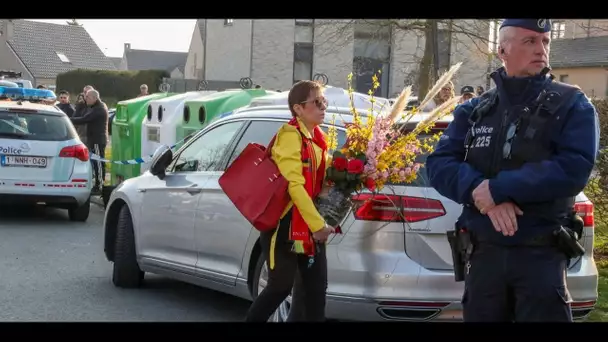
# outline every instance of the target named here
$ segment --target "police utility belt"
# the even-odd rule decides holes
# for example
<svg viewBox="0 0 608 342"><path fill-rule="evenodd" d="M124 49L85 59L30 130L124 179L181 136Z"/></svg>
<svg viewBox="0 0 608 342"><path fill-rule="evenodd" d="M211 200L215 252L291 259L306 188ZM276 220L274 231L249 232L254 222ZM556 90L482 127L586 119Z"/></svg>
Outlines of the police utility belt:
<svg viewBox="0 0 608 342"><path fill-rule="evenodd" d="M531 247L554 246L558 248L570 260L584 255L585 251L583 246L579 242L580 237L581 239L584 224L581 218L574 214L569 226L562 226L554 231L549 235L543 235L528 240L514 247ZM455 229L447 232L448 241L451 249L455 279L457 283L465 280L465 274L469 265L470 258L474 251L476 246L486 242L479 239L465 228L456 224Z"/></svg>
<svg viewBox="0 0 608 342"><path fill-rule="evenodd" d="M518 161L538 161L548 159L552 153L540 140L548 120L565 104L572 98L578 88L561 83L555 82L551 79L530 107L533 111L525 107L522 114L526 122L525 129L515 137L520 147L515 155L509 156L515 165ZM582 256L585 251L578 241L582 235L584 225L583 220L573 211L574 197L545 205L541 204L526 206L524 212L532 212L541 217L546 212L548 216L556 216L556 207L569 208L570 212L558 229L554 231L549 235L542 235L523 242L518 247L555 246L570 259ZM465 277L465 269L474 250L476 245L487 242L469 232L458 221L453 230L447 232L447 238L451 248L456 282L463 281ZM498 100L498 90L494 88L481 95L478 105L474 109L469 120L471 128L467 133L465 140L465 162L469 151L475 139L475 125L480 122L483 117L489 113ZM497 149L497 153L503 153L502 149ZM546 217L551 221L551 217Z"/></svg>

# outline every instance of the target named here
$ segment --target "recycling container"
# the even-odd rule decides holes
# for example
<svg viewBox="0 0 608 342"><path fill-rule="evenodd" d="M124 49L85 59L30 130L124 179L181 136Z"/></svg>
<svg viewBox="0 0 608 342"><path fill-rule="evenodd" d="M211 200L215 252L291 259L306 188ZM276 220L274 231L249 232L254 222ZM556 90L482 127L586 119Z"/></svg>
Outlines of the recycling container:
<svg viewBox="0 0 608 342"><path fill-rule="evenodd" d="M189 135L201 129L217 118L223 116L228 115L237 109L246 106L255 98L274 93L261 89L231 89L193 99L187 100L184 105L181 124L178 124L176 130L176 140L180 141Z"/></svg>
<svg viewBox="0 0 608 342"><path fill-rule="evenodd" d="M152 108L148 115L143 117L142 123L141 146L141 157L151 156L154 152L161 144L171 146L176 143L176 126L181 123L183 110L185 101L193 98L197 98L217 92L218 91L192 91L150 101L148 106ZM140 172L143 174L149 168L149 164L145 163L141 165Z"/></svg>
<svg viewBox="0 0 608 342"><path fill-rule="evenodd" d="M116 108L116 113L112 122L112 137L111 141L112 161L120 161L131 160L141 156L141 129L142 119L146 116L148 108L148 103L153 100L173 95L173 93L157 93L119 102ZM116 185L127 179L140 175L140 164L129 165L113 164L111 168L111 184Z"/></svg>

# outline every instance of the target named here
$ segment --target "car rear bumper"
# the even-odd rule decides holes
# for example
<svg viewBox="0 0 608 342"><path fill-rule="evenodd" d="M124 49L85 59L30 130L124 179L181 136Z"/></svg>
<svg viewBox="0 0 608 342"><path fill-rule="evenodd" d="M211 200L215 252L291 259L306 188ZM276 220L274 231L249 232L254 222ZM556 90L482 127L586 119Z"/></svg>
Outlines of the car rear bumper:
<svg viewBox="0 0 608 342"><path fill-rule="evenodd" d="M464 288L464 282L455 283L453 272L445 271L432 271L419 268L418 274L404 273L399 274L399 266L383 285L372 287L354 284L350 286L337 286L341 289L351 288L351 293L332 293L331 279L329 292L327 298L327 317L331 319L365 321L462 321L462 313L461 298ZM597 292L598 272L592 257L584 257L569 270L567 279L569 291L573 299L571 306L575 320L583 320L592 310L597 299ZM392 296L383 294L397 294ZM365 295L366 292L374 295Z"/></svg>
<svg viewBox="0 0 608 342"><path fill-rule="evenodd" d="M8 181L0 179L0 204L26 204L45 203L51 205L60 205L64 206L75 205L82 205L89 199L91 190L89 181L85 183L67 182L39 182L23 181L17 182L12 180Z"/></svg>

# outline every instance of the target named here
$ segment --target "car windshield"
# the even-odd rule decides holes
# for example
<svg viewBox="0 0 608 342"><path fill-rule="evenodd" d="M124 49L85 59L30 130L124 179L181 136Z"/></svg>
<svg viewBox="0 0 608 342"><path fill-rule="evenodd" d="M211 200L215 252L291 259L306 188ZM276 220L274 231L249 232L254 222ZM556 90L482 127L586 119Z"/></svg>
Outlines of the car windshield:
<svg viewBox="0 0 608 342"><path fill-rule="evenodd" d="M74 139L78 136L66 115L54 115L39 113L22 113L10 112L0 112L0 138L5 139L18 139L48 141L64 141Z"/></svg>

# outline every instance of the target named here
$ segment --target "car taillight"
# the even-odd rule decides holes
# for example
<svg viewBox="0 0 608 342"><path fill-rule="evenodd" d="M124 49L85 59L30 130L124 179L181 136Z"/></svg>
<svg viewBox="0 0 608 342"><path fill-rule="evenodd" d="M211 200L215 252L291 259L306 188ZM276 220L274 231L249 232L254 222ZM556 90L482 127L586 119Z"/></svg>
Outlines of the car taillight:
<svg viewBox="0 0 608 342"><path fill-rule="evenodd" d="M418 197L377 194L361 194L353 196L353 201L360 202L355 210L354 215L357 220L374 221L407 222L412 223L431 219L443 216L446 212L441 202L437 200Z"/></svg>
<svg viewBox="0 0 608 342"><path fill-rule="evenodd" d="M589 201L584 201L586 202L581 202L575 203L574 208L577 214L583 219L584 225L586 227L593 227L594 225L594 207L593 203Z"/></svg>
<svg viewBox="0 0 608 342"><path fill-rule="evenodd" d="M68 158L75 158L85 162L89 160L89 152L86 146L82 144L77 145L69 146L63 148L59 153L59 157Z"/></svg>

